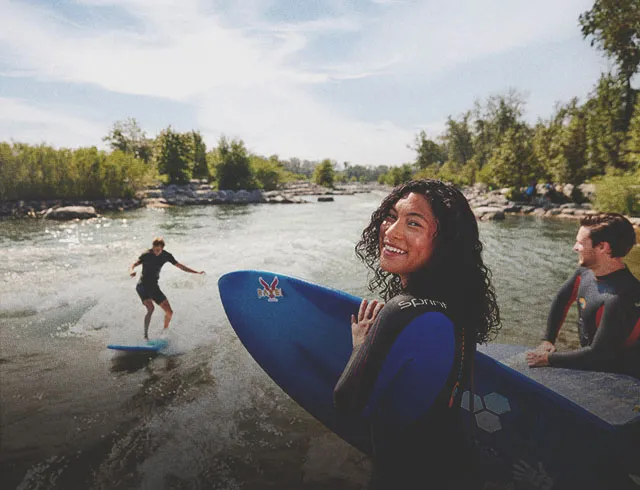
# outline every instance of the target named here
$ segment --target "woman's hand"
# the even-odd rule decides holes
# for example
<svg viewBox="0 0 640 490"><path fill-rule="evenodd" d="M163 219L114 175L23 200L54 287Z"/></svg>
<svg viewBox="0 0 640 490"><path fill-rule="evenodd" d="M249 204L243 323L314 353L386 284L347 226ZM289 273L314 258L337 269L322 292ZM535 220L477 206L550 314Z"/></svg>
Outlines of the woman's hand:
<svg viewBox="0 0 640 490"><path fill-rule="evenodd" d="M366 299L363 299L360 305L357 320L355 315L351 315L352 342L354 348L361 345L364 341L369 332L370 328L384 304L374 300L369 303Z"/></svg>

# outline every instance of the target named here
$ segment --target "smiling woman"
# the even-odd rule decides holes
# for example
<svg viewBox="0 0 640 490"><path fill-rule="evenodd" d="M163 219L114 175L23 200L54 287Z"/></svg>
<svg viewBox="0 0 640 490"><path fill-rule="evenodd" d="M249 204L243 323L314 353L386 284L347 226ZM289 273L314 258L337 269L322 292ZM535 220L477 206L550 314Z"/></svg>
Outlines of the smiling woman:
<svg viewBox="0 0 640 490"><path fill-rule="evenodd" d="M413 192L398 200L382 223L380 231L381 249L380 264L381 268L400 277L403 287L406 287L410 272L419 270L427 264L433 252L434 246L434 240L437 230L437 223L425 196Z"/></svg>
<svg viewBox="0 0 640 490"><path fill-rule="evenodd" d="M476 220L465 197L453 187L436 180L417 180L393 189L374 213L356 248L357 254L374 273L369 289L379 290L387 304L363 300L357 318L352 317L352 354L335 388L334 398L337 409L345 414L368 417L371 428L374 467L371 488L423 488L426 482L438 489L469 488L471 473L468 438L457 424L462 392L469 383L476 342L486 342L498 330L499 311L487 269L484 265ZM417 326L431 344L440 346L438 355L429 356L429 370L415 375L410 368L404 369L413 359L407 358L392 375L392 381L380 381L379 376L387 367L386 361L404 331ZM423 407L409 407L412 416L399 419L395 413L403 401L394 399L394 385L423 394Z"/></svg>

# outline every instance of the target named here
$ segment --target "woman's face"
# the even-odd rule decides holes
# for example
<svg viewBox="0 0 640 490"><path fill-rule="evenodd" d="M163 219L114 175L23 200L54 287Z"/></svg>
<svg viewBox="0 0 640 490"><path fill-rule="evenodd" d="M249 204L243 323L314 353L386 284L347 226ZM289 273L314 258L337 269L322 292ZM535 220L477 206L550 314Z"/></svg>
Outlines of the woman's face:
<svg viewBox="0 0 640 490"><path fill-rule="evenodd" d="M380 265L383 270L400 276L403 286L406 286L409 275L424 267L432 256L435 245L434 239L437 228L437 223L427 199L422 195L412 192L397 201L381 224L380 231Z"/></svg>

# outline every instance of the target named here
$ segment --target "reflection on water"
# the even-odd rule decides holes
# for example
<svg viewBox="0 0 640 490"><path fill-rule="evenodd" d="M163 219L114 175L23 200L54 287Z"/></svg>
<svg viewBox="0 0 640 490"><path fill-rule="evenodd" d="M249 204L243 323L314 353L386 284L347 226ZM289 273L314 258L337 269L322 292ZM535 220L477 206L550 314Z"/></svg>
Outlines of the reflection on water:
<svg viewBox="0 0 640 490"><path fill-rule="evenodd" d="M111 372L125 372L132 373L144 368L147 368L152 360L158 356L158 353L152 352L153 353L145 352L129 352L127 353L123 352L113 356L111 363Z"/></svg>
<svg viewBox="0 0 640 490"><path fill-rule="evenodd" d="M132 373L146 368L148 375L153 375L154 370L160 369L163 372L168 372L174 370L179 364L179 354L175 353L164 354L164 353L149 351L145 352L141 351L117 351L112 355L110 370L115 373L125 372Z"/></svg>

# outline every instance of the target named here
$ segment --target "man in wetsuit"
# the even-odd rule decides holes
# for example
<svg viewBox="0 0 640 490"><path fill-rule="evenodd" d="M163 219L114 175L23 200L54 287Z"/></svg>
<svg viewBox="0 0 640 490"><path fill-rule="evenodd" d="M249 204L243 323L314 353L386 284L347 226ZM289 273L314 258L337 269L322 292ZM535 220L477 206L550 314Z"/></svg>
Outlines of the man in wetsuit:
<svg viewBox="0 0 640 490"><path fill-rule="evenodd" d="M630 222L622 215L614 213L583 217L573 250L579 254L579 268L561 288L552 304L548 319L546 333L540 346L534 351L527 352L527 360L530 367L548 366L590 370L624 372L640 378L640 283L627 268L622 259L632 248L636 240L635 232ZM558 353L554 344L570 306L576 299L578 304L580 349Z"/></svg>
<svg viewBox="0 0 640 490"><path fill-rule="evenodd" d="M152 248L144 252L130 267L130 276L135 277L136 273L133 269L142 263L142 273L139 281L136 287L136 290L143 304L147 309L147 313L144 319L144 339L148 339L148 330L152 314L154 310L153 302L159 305L165 312L164 325L164 329L168 329L171 319L173 315L173 311L164 293L160 290L158 282L161 269L165 263L169 262L180 269L186 272L198 274L204 274L204 271L196 271L176 261L172 254L164 250L165 244L163 238L158 237L153 240L152 244Z"/></svg>

